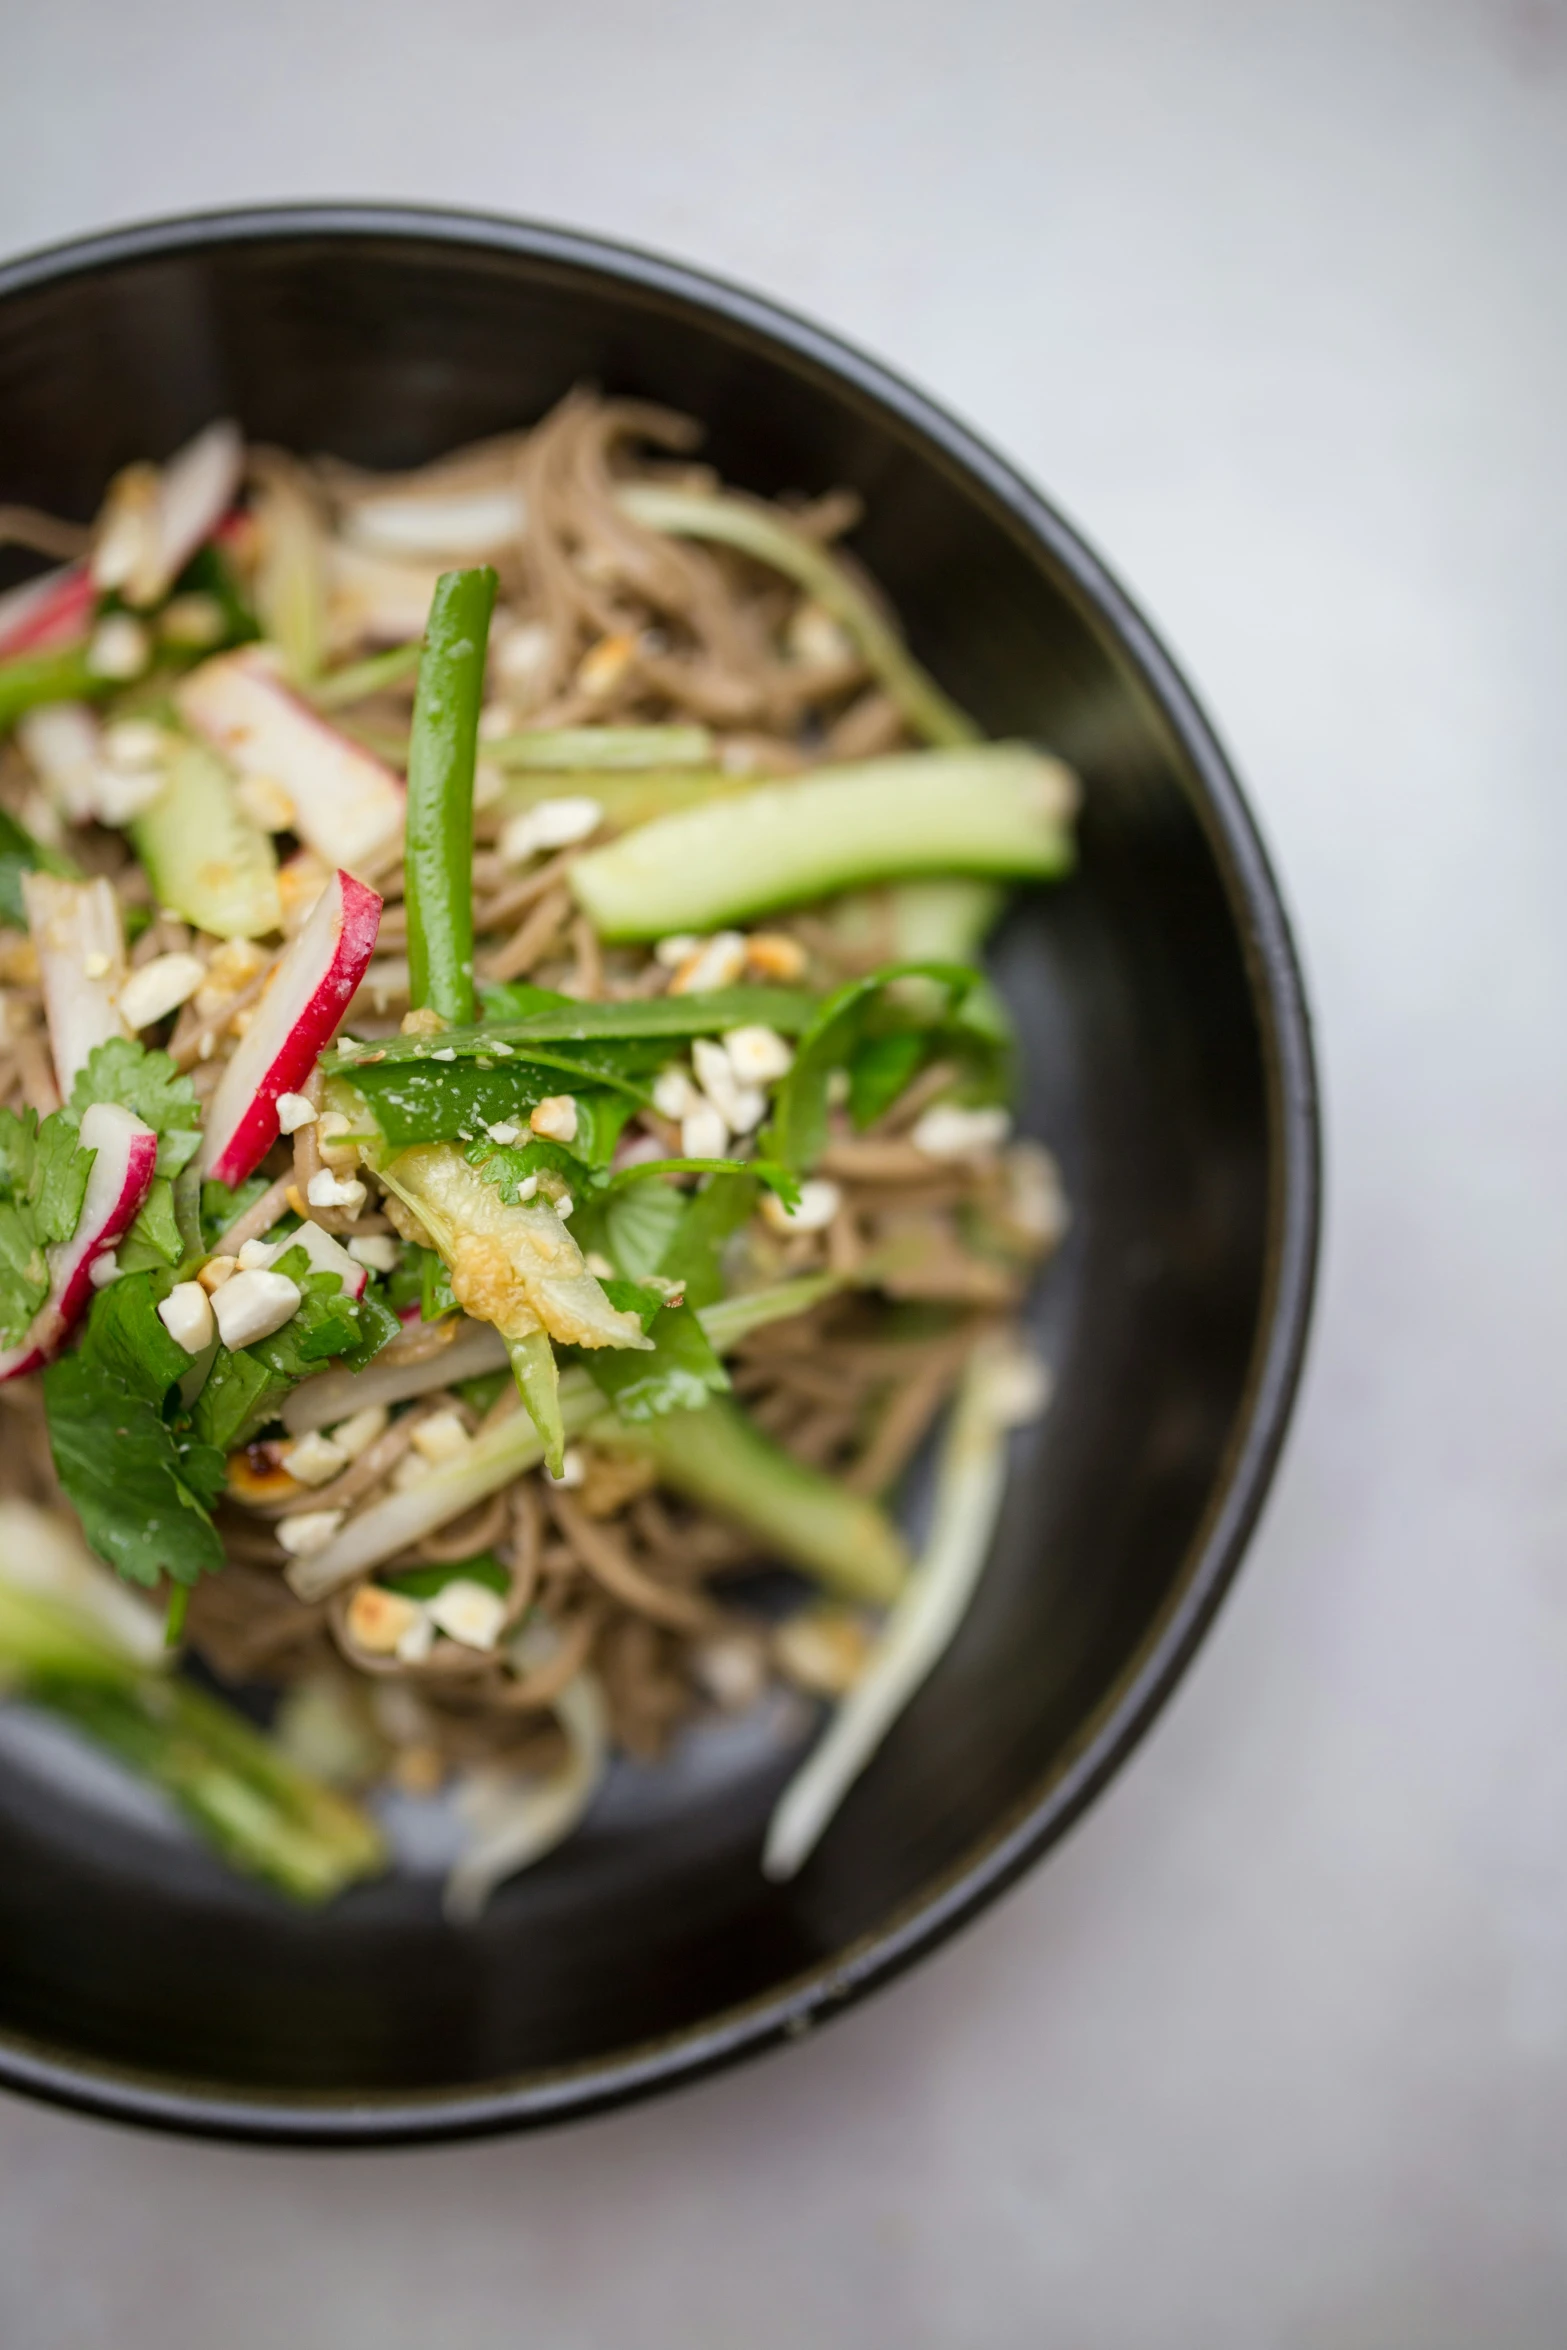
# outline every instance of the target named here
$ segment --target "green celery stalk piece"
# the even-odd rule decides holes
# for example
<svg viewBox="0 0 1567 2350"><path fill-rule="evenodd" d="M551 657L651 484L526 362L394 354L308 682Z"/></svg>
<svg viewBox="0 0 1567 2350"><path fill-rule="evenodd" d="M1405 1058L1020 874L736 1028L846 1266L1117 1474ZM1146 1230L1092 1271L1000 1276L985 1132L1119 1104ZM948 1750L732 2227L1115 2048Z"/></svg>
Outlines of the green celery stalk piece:
<svg viewBox="0 0 1567 2350"><path fill-rule="evenodd" d="M553 1477L563 1474L566 1432L559 1394L559 1367L549 1336L541 1329L521 1338L507 1337L505 1341L518 1391L543 1444L545 1465Z"/></svg>
<svg viewBox="0 0 1567 2350"><path fill-rule="evenodd" d="M791 578L836 620L913 730L932 744L955 744L977 740L980 730L920 666L882 612L832 553L770 508L738 494L697 493L659 484L634 483L618 492L618 501L633 518L652 530L728 545Z"/></svg>
<svg viewBox="0 0 1567 2350"><path fill-rule="evenodd" d="M610 940L651 940L673 932L707 930L867 884L924 874L1046 880L1070 868L1075 785L1068 769L1021 743L902 755L829 769L654 820L576 861L570 887L600 935Z"/></svg>
<svg viewBox="0 0 1567 2350"><path fill-rule="evenodd" d="M673 1412L629 1425L608 1414L588 1431L594 1442L642 1452L653 1460L663 1483L744 1527L783 1559L813 1576L829 1592L848 1601L884 1606L895 1597L907 1574L910 1557L900 1534L879 1506L792 1457L768 1438L728 1396L716 1396L702 1409Z"/></svg>
<svg viewBox="0 0 1567 2350"><path fill-rule="evenodd" d="M758 777L727 774L717 769L670 768L635 771L593 770L547 773L532 771L508 776L499 801L506 816L524 813L541 802L567 795L592 799L601 807L604 826L615 835L669 813L706 805L713 800L737 797L758 787Z"/></svg>
<svg viewBox="0 0 1567 2350"><path fill-rule="evenodd" d="M658 724L642 726L596 726L526 729L485 742L484 757L505 769L548 771L556 775L566 771L626 771L709 767L714 759L714 743L710 731L702 725Z"/></svg>
<svg viewBox="0 0 1567 2350"><path fill-rule="evenodd" d="M130 827L132 842L151 880L156 902L172 909L195 926L219 937L259 937L282 927L276 860L271 839L243 815L228 768L206 745L182 741L170 757L163 791Z"/></svg>

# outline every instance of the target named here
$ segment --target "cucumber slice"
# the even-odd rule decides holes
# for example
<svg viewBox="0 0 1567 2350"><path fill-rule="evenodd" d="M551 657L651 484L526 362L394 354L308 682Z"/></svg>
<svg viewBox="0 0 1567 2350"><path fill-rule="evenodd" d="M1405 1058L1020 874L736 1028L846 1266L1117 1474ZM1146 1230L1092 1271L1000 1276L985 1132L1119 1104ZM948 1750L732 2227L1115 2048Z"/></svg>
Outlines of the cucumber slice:
<svg viewBox="0 0 1567 2350"><path fill-rule="evenodd" d="M130 827L134 848L148 872L157 900L202 930L220 937L256 937L282 928L276 860L271 840L246 818L239 806L231 776L217 756L201 744L182 742L169 759L164 790Z"/></svg>
<svg viewBox="0 0 1567 2350"><path fill-rule="evenodd" d="M698 932L871 883L922 875L1048 878L1070 868L1077 787L1070 770L1021 743L907 754L832 768L655 819L577 861L570 886L600 935L610 940L643 940L683 931Z"/></svg>

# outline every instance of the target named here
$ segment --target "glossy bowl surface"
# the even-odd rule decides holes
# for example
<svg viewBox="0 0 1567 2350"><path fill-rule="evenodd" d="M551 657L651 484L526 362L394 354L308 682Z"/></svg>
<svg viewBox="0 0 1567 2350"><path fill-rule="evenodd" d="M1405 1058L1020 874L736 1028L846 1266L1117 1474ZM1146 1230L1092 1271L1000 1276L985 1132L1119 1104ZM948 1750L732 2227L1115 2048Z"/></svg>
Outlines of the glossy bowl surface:
<svg viewBox="0 0 1567 2350"><path fill-rule="evenodd" d="M440 1923L433 1878L366 1887L323 1916L295 1916L144 1820L12 1769L0 1774L0 2082L128 2120L253 2139L382 2144L542 2123L670 2086L814 2025L927 1951L1052 1845L1124 1758L1189 1660L1239 1561L1282 1441L1308 1325L1318 1214L1318 1128L1308 1020L1283 908L1234 775L1191 694L1129 599L1060 515L957 423L868 358L752 296L651 257L538 226L424 211L310 207L139 226L0 270L0 496L86 517L119 464L168 451L214 414L235 414L252 437L385 468L530 420L578 380L668 403L706 420L713 463L759 493L853 485L866 509L852 544L897 604L919 656L992 733L1034 736L1075 763L1087 784L1080 873L1010 916L996 966L1022 1029L1024 1124L1061 1155L1075 1216L1038 1308L1058 1400L1020 1448L996 1552L963 1630L796 1883L770 1887L756 1865L764 1819L794 1757L774 1744L699 1750L659 1780L624 1771L586 1830L460 1933Z"/></svg>

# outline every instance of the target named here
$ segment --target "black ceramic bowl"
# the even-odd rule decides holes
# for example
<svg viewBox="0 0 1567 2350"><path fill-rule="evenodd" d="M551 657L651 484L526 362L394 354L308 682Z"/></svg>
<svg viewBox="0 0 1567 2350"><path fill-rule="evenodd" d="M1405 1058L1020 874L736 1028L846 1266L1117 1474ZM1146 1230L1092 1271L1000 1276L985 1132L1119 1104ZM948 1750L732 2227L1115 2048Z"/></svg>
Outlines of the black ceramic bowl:
<svg viewBox="0 0 1567 2350"><path fill-rule="evenodd" d="M451 2136L567 2117L677 2083L822 2020L935 1945L1057 1839L1124 1758L1184 1668L1235 1570L1281 1443L1307 1327L1318 1207L1318 1139L1308 1023L1284 914L1234 776L1187 689L1127 598L1058 515L963 428L860 354L750 296L649 257L537 227L446 214L350 208L231 214L137 228L0 270L0 496L86 517L114 469L228 412L255 438L397 467L534 417L579 379L650 397L703 417L722 473L763 493L852 484L866 508L853 545L893 598L920 657L993 734L1034 736L1075 763L1087 784L1080 873L1019 907L1002 937L998 966L1025 1040L1025 1123L1062 1157L1076 1218L1041 1305L1058 1401L1020 1453L994 1558L962 1632L794 1884L769 1886L756 1865L764 1820L793 1757L776 1753L637 1809L624 1803L502 1894L475 1930L444 1927L431 1882L389 1881L304 1917L237 1882L202 1853L11 1773L0 1782L0 2081L114 2116L232 2136L345 2144Z"/></svg>

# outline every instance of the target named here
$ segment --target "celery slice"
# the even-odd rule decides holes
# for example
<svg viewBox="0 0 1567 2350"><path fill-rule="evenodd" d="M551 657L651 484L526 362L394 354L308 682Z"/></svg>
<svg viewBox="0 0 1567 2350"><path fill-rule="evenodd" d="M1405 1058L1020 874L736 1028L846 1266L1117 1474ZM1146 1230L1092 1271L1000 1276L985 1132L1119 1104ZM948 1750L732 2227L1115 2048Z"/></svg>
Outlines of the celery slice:
<svg viewBox="0 0 1567 2350"><path fill-rule="evenodd" d="M870 883L923 875L1046 878L1062 875L1073 861L1070 821L1076 802L1076 783L1066 768L1021 743L898 756L835 768L657 819L578 859L570 885L601 936L644 941L683 930L698 932Z"/></svg>
<svg viewBox="0 0 1567 2350"><path fill-rule="evenodd" d="M199 928L219 937L257 937L282 928L276 861L270 838L246 818L239 806L232 777L218 756L199 743L181 742L169 759L164 790L129 828L135 849L151 880L157 903L173 910Z"/></svg>

